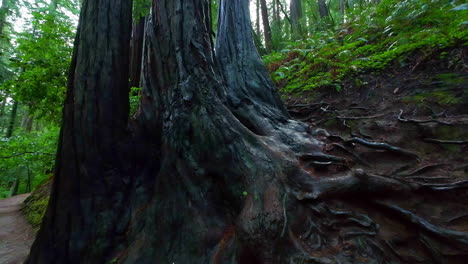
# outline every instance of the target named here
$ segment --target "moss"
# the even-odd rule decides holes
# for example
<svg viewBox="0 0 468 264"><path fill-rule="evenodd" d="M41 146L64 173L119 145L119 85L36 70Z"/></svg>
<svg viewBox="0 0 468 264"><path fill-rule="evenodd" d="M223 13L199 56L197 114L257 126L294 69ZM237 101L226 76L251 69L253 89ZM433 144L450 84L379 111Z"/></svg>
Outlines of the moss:
<svg viewBox="0 0 468 264"><path fill-rule="evenodd" d="M50 179L44 183L37 188L25 201L22 210L25 215L28 222L32 225L33 229L37 232L41 224L46 211L49 200L51 184L52 184L52 180Z"/></svg>
<svg viewBox="0 0 468 264"><path fill-rule="evenodd" d="M455 95L450 91L432 91L430 92L425 92L403 98L402 101L406 103L413 103L422 104L426 101L432 101L438 103L442 105L450 105L457 104L461 103L462 100L463 99Z"/></svg>

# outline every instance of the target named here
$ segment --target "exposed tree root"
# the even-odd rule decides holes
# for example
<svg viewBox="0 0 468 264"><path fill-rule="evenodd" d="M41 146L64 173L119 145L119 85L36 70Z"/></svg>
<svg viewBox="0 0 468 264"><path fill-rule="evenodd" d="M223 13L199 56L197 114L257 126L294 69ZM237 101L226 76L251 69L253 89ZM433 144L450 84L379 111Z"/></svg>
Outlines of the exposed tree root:
<svg viewBox="0 0 468 264"><path fill-rule="evenodd" d="M430 164L432 165L427 165L416 169L407 173L398 174L401 176L411 176L427 172L435 169L440 168L447 165L448 164Z"/></svg>
<svg viewBox="0 0 468 264"><path fill-rule="evenodd" d="M447 144L454 144L459 145L468 144L468 140L444 140L428 138L423 139L423 141L430 142L430 143Z"/></svg>
<svg viewBox="0 0 468 264"><path fill-rule="evenodd" d="M406 150L400 148L386 143L376 142L369 141L361 138L354 137L345 141L345 143L355 143L360 144L367 147L376 149L385 150L399 154L405 155L414 158L419 159L419 155L413 152Z"/></svg>
<svg viewBox="0 0 468 264"><path fill-rule="evenodd" d="M458 247L461 250L466 250L468 247L468 234L461 232L452 230L435 225L409 211L394 205L389 205L383 202L375 201L376 204L385 208L389 210L394 214L398 216L420 228L424 231L439 238L444 240L446 242Z"/></svg>
<svg viewBox="0 0 468 264"><path fill-rule="evenodd" d="M402 110L400 110L400 112L397 118L398 120L399 121L405 123L414 123L418 124L423 123L437 123L445 125L454 125L451 123L449 123L435 119L426 120L422 120L410 119L403 118L403 115L404 111Z"/></svg>

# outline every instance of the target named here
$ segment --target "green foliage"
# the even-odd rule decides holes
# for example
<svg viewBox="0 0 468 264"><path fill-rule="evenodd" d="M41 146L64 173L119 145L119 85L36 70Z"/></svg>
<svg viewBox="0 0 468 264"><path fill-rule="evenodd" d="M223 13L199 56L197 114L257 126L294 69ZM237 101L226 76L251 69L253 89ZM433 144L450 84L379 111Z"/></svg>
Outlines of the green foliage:
<svg viewBox="0 0 468 264"><path fill-rule="evenodd" d="M11 187L16 179L19 178L19 193L25 193L30 191L47 179L51 173L53 168L57 143L59 128L53 126L37 132L21 132L11 138L0 138L0 198L4 198L9 196ZM30 183L28 187L28 180Z"/></svg>
<svg viewBox="0 0 468 264"><path fill-rule="evenodd" d="M321 87L327 87L341 91L343 81L359 74L382 71L395 64L403 66L407 65L409 55L417 53L421 56L429 56L450 47L458 45L466 45L468 38L468 32L464 30L462 23L467 19L467 11L449 11L457 5L456 1L451 2L440 0L409 0L405 1L391 0L383 0L378 6L370 5L365 8L351 9L347 14L347 21L338 31L322 30L318 31L301 41L287 43L287 48L264 57L264 61L271 73L272 79L281 87L284 92L296 92L312 90Z"/></svg>
<svg viewBox="0 0 468 264"><path fill-rule="evenodd" d="M131 117L135 115L137 111L140 104L141 94L141 92L142 88L138 87L131 87L129 99L130 109L130 115Z"/></svg>
<svg viewBox="0 0 468 264"><path fill-rule="evenodd" d="M9 90L14 95L15 99L28 106L31 111L36 117L48 119L57 122L60 120L62 106L65 94L67 73L71 58L72 49L73 29L74 27L68 18L53 12L48 13L32 12L33 18L31 31L19 34L16 40L17 44L16 53L12 65L18 73L13 79L2 84L2 90Z"/></svg>
<svg viewBox="0 0 468 264"><path fill-rule="evenodd" d="M134 23L136 23L141 19L148 15L150 13L152 2L151 0L133 0L133 17Z"/></svg>

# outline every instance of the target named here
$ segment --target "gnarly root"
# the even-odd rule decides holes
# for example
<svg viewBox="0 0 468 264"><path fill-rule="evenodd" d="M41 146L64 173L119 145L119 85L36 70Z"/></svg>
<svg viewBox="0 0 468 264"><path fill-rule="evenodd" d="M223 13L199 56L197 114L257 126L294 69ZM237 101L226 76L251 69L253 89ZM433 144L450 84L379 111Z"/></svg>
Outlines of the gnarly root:
<svg viewBox="0 0 468 264"><path fill-rule="evenodd" d="M302 166L288 177L286 183L287 191L297 202L300 210L288 208L285 218L285 225L291 246L298 250L280 263L459 263L463 263L468 253L468 233L443 226L466 218L466 214L460 214L444 222L418 215L409 210L396 205L393 200L409 200L413 197L432 196L438 193L449 195L468 189L468 179L449 183L427 183L427 181L446 180L451 178L444 176L426 176L427 173L446 166L448 164L429 164L413 169L409 166L405 166L388 176L377 175L360 168L349 169L333 176L320 176ZM368 147L419 160L419 154L385 143L375 142L357 138L347 140L337 136L331 136L325 132L325 136L334 141L330 146L351 157L351 160L327 154L301 154L299 160L306 163L316 171L334 165L346 166L355 163L370 167L372 166L353 149L351 144L357 144ZM388 235L389 232L397 233L400 228L402 233L401 237ZM333 209L336 204L349 209ZM391 226L383 229L380 224Z"/></svg>

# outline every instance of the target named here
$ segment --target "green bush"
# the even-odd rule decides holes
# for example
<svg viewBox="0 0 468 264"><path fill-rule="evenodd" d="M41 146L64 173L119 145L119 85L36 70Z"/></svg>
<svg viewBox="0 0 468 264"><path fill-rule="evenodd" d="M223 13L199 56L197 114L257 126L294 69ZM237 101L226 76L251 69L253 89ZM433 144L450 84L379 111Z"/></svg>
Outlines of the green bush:
<svg viewBox="0 0 468 264"><path fill-rule="evenodd" d="M15 181L19 180L18 194L29 192L33 190L40 184L49 177L53 169L59 131L58 127L53 126L36 132L17 132L15 137L7 138L0 138L0 198L9 197L11 188Z"/></svg>

